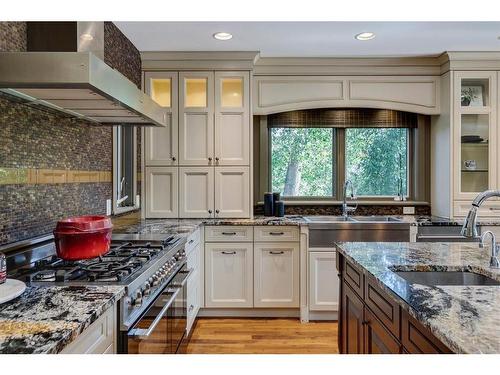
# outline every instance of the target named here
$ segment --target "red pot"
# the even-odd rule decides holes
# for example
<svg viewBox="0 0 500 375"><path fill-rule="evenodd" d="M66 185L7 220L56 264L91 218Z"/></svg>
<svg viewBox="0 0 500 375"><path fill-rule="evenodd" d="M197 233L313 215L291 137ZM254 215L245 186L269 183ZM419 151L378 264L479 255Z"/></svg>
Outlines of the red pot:
<svg viewBox="0 0 500 375"><path fill-rule="evenodd" d="M112 224L110 219L105 216L83 216L81 217L69 218L58 222L54 233L57 256L65 260L73 261L78 260L93 258L103 255L109 251L110 247L112 231Z"/></svg>

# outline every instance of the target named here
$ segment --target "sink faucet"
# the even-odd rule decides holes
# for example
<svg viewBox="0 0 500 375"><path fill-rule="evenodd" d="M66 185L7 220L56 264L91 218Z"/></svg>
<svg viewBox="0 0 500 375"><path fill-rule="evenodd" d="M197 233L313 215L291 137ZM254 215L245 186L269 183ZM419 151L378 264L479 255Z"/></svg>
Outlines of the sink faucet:
<svg viewBox="0 0 500 375"><path fill-rule="evenodd" d="M481 193L473 200L472 205L464 222L461 232L462 236L475 238L479 237L477 227L477 209L481 206L483 202L492 197L500 197L500 190L488 190ZM499 246L496 242L496 238L493 232L487 231L480 237L480 247L484 247L484 242L487 235L491 235L491 246L490 267L495 268L500 268L500 262L498 258Z"/></svg>
<svg viewBox="0 0 500 375"><path fill-rule="evenodd" d="M347 189L349 185L351 188L351 193L350 195L351 199L354 199L354 190L352 182L350 180L346 180L344 183L343 188L343 197L342 212L342 216L347 219L349 212L353 212L357 209L357 204L353 207L348 205L346 200L347 196Z"/></svg>

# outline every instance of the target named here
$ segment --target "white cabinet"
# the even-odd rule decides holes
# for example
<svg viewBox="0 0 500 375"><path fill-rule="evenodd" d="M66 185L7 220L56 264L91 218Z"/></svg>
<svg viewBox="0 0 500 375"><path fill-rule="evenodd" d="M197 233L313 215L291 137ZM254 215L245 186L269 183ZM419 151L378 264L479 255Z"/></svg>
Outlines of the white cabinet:
<svg viewBox="0 0 500 375"><path fill-rule="evenodd" d="M179 167L180 178L179 187L180 191L179 196L179 213L181 218L210 218L213 213L214 207L214 168L204 167Z"/></svg>
<svg viewBox="0 0 500 375"><path fill-rule="evenodd" d="M201 277L203 273L201 262L201 251L202 245L200 241L201 235L201 228L199 228L187 238L186 246L185 247L187 259L187 268L193 271L187 283L187 325L186 334L189 335L201 306L201 286L202 288Z"/></svg>
<svg viewBox="0 0 500 375"><path fill-rule="evenodd" d="M205 243L205 307L253 307L253 247L252 243Z"/></svg>
<svg viewBox="0 0 500 375"><path fill-rule="evenodd" d="M148 127L145 130L145 153L145 166L168 166L177 165L178 159L178 73L174 72L149 72L145 74L145 90L159 105L163 107L166 115L166 125L164 128Z"/></svg>
<svg viewBox="0 0 500 375"><path fill-rule="evenodd" d="M73 341L64 348L61 352L61 354L113 354L117 352L116 338L117 334L116 313L116 307L113 306L87 328Z"/></svg>
<svg viewBox="0 0 500 375"><path fill-rule="evenodd" d="M178 168L174 167L146 167L145 172L146 175L145 184L146 189L145 194L146 205L145 203L145 213L147 218L173 218L178 217L179 212L178 207Z"/></svg>
<svg viewBox="0 0 500 375"><path fill-rule="evenodd" d="M336 268L336 253L331 251L309 252L309 308L313 311L338 311L339 291L339 279Z"/></svg>
<svg viewBox="0 0 500 375"><path fill-rule="evenodd" d="M254 307L299 307L299 243L283 243L255 243L254 248Z"/></svg>
<svg viewBox="0 0 500 375"><path fill-rule="evenodd" d="M250 216L250 186L249 167L215 167L215 216L222 218L244 218Z"/></svg>
<svg viewBox="0 0 500 375"><path fill-rule="evenodd" d="M214 149L214 72L180 72L179 77L180 84L179 93L179 165L195 165L202 166L213 165Z"/></svg>
<svg viewBox="0 0 500 375"><path fill-rule="evenodd" d="M250 105L249 98L249 72L215 72L215 164L223 166L230 165L249 165L250 131L249 109Z"/></svg>

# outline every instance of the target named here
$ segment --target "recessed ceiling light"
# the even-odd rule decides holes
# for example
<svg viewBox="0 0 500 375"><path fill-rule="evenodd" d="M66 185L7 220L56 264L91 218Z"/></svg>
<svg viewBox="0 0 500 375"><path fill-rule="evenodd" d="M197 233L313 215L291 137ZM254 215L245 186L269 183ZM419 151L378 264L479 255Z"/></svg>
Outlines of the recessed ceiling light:
<svg viewBox="0 0 500 375"><path fill-rule="evenodd" d="M358 40L365 41L370 40L375 38L375 33L371 32L363 32L356 35L355 36L356 39Z"/></svg>
<svg viewBox="0 0 500 375"><path fill-rule="evenodd" d="M213 33L213 37L218 40L224 40L222 41L229 40L233 37L232 34L231 34L227 32L218 32L214 34Z"/></svg>
<svg viewBox="0 0 500 375"><path fill-rule="evenodd" d="M80 36L80 37L82 40L89 41L93 40L93 36L91 34L85 33Z"/></svg>

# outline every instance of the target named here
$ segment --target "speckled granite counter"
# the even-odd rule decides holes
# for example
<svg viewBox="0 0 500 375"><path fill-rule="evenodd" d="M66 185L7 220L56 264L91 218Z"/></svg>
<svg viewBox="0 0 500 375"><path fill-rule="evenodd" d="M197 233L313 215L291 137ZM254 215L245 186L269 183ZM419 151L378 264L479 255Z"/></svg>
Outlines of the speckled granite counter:
<svg viewBox="0 0 500 375"><path fill-rule="evenodd" d="M337 243L339 252L374 276L381 287L396 294L400 305L425 326L429 328L433 334L456 353L500 353L500 325L498 321L500 314L500 286L427 286L409 283L391 271L414 270L470 270L500 280L500 270L489 269L489 249L480 249L477 244L453 243Z"/></svg>
<svg viewBox="0 0 500 375"><path fill-rule="evenodd" d="M130 224L113 228L113 233L139 233L146 234L150 233L173 234L188 236L201 225L235 225L252 226L256 225L293 226L307 225L306 221L301 216L287 216L279 218L275 217L267 217L259 216L252 219L153 219L139 220L134 224Z"/></svg>
<svg viewBox="0 0 500 375"><path fill-rule="evenodd" d="M0 353L58 353L96 320L118 300L123 296L125 291L123 286L52 286L46 287L28 286L23 295L10 302L0 305Z"/></svg>
<svg viewBox="0 0 500 375"><path fill-rule="evenodd" d="M408 221L409 219L412 225L421 226L463 226L463 220L453 219L449 219L441 217L433 216L420 216L418 217L408 216ZM500 226L500 219L497 220L478 217L478 221L477 224L481 226ZM411 217L413 219L411 222Z"/></svg>

